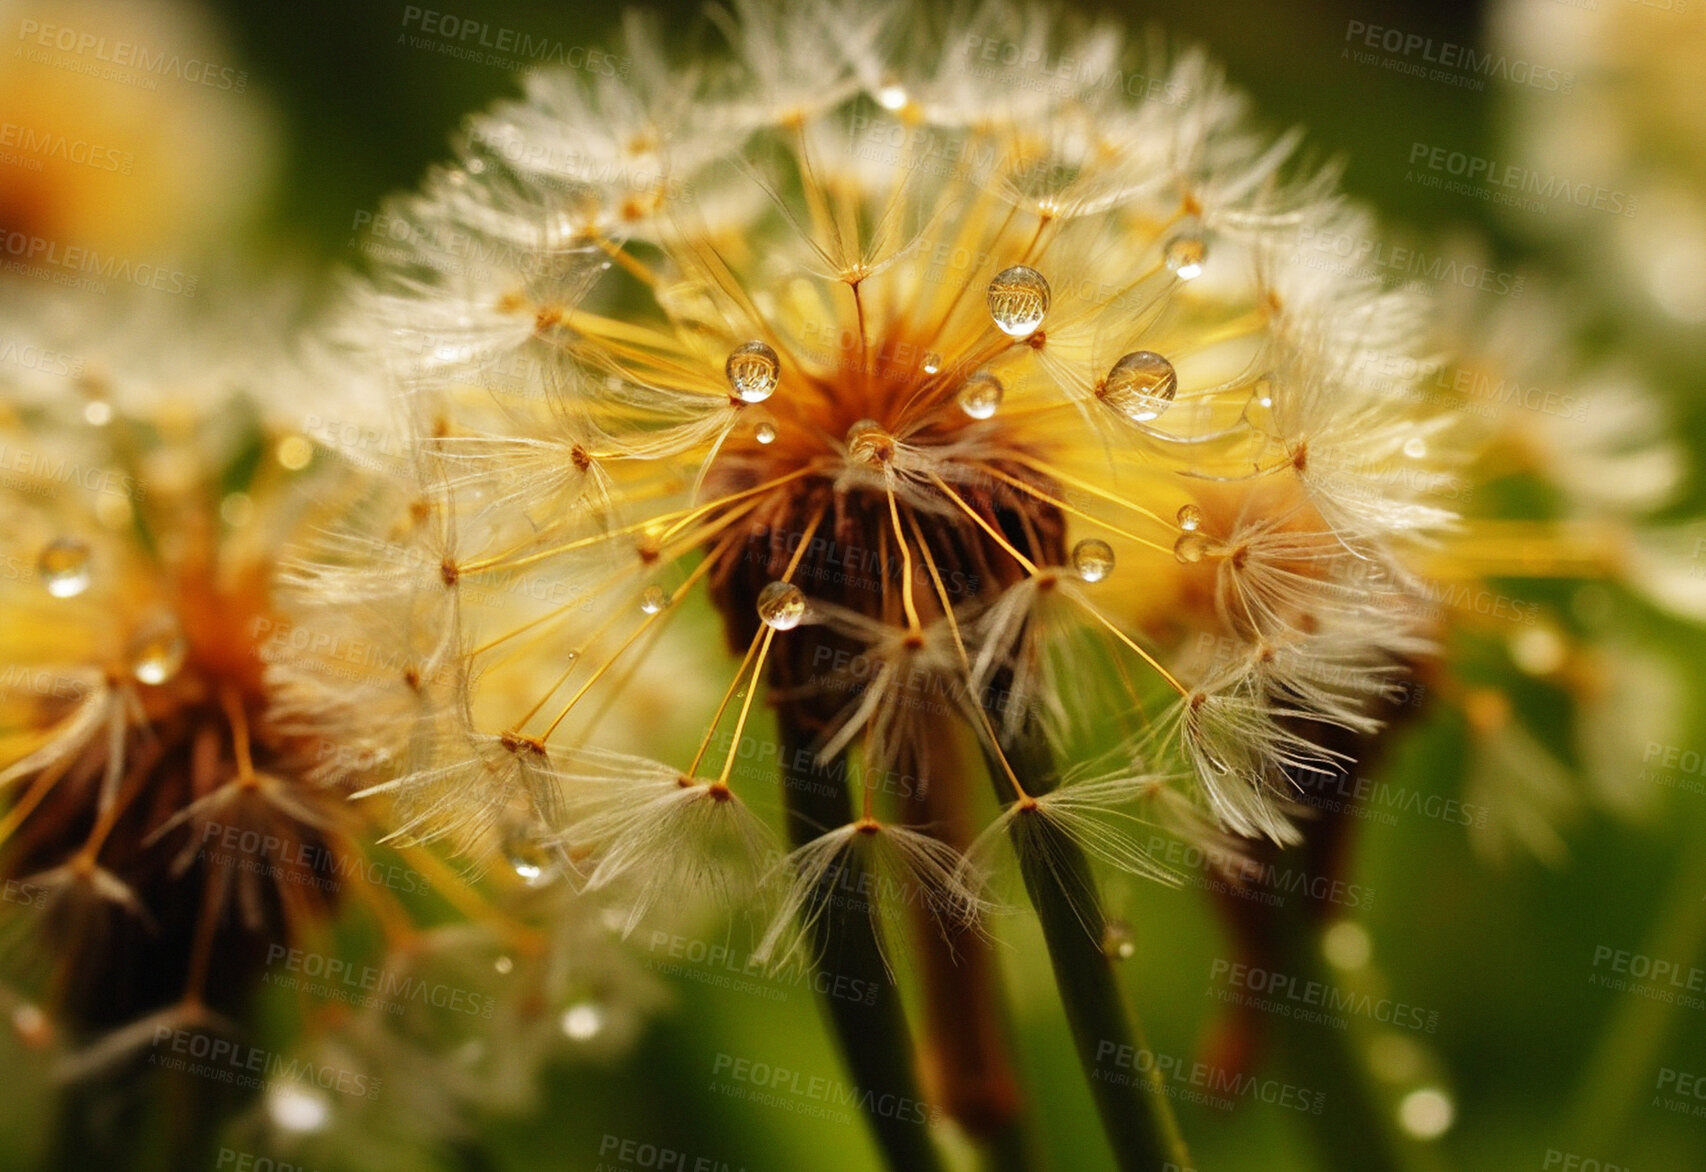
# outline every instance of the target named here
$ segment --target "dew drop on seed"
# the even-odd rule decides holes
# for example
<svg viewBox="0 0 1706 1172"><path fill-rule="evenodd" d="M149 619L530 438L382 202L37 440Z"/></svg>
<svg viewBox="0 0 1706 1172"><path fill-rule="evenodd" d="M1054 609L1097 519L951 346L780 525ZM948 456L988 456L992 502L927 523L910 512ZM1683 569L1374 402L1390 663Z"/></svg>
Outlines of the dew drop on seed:
<svg viewBox="0 0 1706 1172"><path fill-rule="evenodd" d="M1413 459L1419 459L1427 456L1427 443L1422 437L1412 437L1403 444L1403 454Z"/></svg>
<svg viewBox="0 0 1706 1172"><path fill-rule="evenodd" d="M725 373L732 391L737 398L746 403L758 403L767 400L775 391L779 377L780 367L776 352L766 343L754 340L740 345L731 352L725 364Z"/></svg>
<svg viewBox="0 0 1706 1172"><path fill-rule="evenodd" d="M779 434L775 417L767 407L755 406L745 410L743 417L750 429L750 433L756 442L762 445L768 445L774 442Z"/></svg>
<svg viewBox="0 0 1706 1172"><path fill-rule="evenodd" d="M846 439L849 461L875 467L883 465L892 460L895 452L895 439L875 420L863 419L850 426Z"/></svg>
<svg viewBox="0 0 1706 1172"><path fill-rule="evenodd" d="M328 1125L332 1110L329 1100L320 1091L293 1080L280 1080L269 1085L267 1092L267 1113L272 1122L283 1131L304 1134L319 1132Z"/></svg>
<svg viewBox="0 0 1706 1172"><path fill-rule="evenodd" d="M555 878L555 864L547 848L541 843L528 822L522 819L516 819L502 829L501 848L505 860L516 876L529 887L542 887Z"/></svg>
<svg viewBox="0 0 1706 1172"><path fill-rule="evenodd" d="M1201 561L1209 549L1209 542L1201 533L1187 532L1179 537L1174 546L1174 556L1179 563L1193 564Z"/></svg>
<svg viewBox="0 0 1706 1172"><path fill-rule="evenodd" d="M1206 257L1206 245L1201 237L1191 234L1181 234L1170 239L1164 247L1164 261L1166 268L1181 280L1190 281L1201 274Z"/></svg>
<svg viewBox="0 0 1706 1172"><path fill-rule="evenodd" d="M1180 507L1176 515L1178 524L1181 530L1188 532L1195 532L1200 528L1203 518L1202 510L1196 504L1188 503Z"/></svg>
<svg viewBox="0 0 1706 1172"><path fill-rule="evenodd" d="M1104 953L1109 959L1128 960L1135 954L1136 948L1135 936L1130 926L1121 920L1110 918L1104 924L1102 947Z"/></svg>
<svg viewBox="0 0 1706 1172"><path fill-rule="evenodd" d="M604 1008L594 1001L582 1001L569 1006L560 1017L560 1027L565 1037L575 1041L589 1041L597 1037L605 1028L607 1016Z"/></svg>
<svg viewBox="0 0 1706 1172"><path fill-rule="evenodd" d="M49 594L57 598L71 598L83 593L91 582L91 553L87 544L79 540L68 538L59 538L47 545L39 556L37 566L38 574Z"/></svg>
<svg viewBox="0 0 1706 1172"><path fill-rule="evenodd" d="M655 614L661 611L668 605L669 599L667 593L659 586L653 585L645 588L641 593L640 604L642 611L647 614Z"/></svg>
<svg viewBox="0 0 1706 1172"><path fill-rule="evenodd" d="M775 630L786 631L797 627L805 616L807 604L804 594L798 587L784 581L772 581L760 591L757 601L757 613L764 623Z"/></svg>
<svg viewBox="0 0 1706 1172"><path fill-rule="evenodd" d="M1078 542L1072 549L1071 560L1074 569L1082 580L1092 583L1102 581L1112 573L1115 563L1114 551L1108 543L1100 539L1090 538Z"/></svg>
<svg viewBox="0 0 1706 1172"><path fill-rule="evenodd" d="M98 427L106 426L112 420L114 412L111 404L100 400L95 400L86 404L83 410L83 417L88 424Z"/></svg>
<svg viewBox="0 0 1706 1172"><path fill-rule="evenodd" d="M939 352L931 351L925 354L923 360L923 369L926 374L936 374L941 370L943 359Z"/></svg>
<svg viewBox="0 0 1706 1172"><path fill-rule="evenodd" d="M880 106L886 110L897 111L903 108L908 102L908 96L906 90L900 85L891 83L883 86L876 91L875 99Z"/></svg>
<svg viewBox="0 0 1706 1172"><path fill-rule="evenodd" d="M1028 266L1016 265L1001 271L990 282L987 293L987 304L994 323L1006 334L1016 337L1028 337L1041 325L1050 305L1051 295L1049 284L1041 274Z"/></svg>
<svg viewBox="0 0 1706 1172"><path fill-rule="evenodd" d="M1098 393L1103 401L1133 422L1146 423L1158 418L1173 401L1177 387L1177 375L1172 363L1164 357L1151 351L1138 351L1127 354L1118 360L1109 372Z"/></svg>
<svg viewBox="0 0 1706 1172"><path fill-rule="evenodd" d="M501 975L508 975L512 973L514 969L514 959L507 955L500 955L493 961L493 967L496 972Z"/></svg>
<svg viewBox="0 0 1706 1172"><path fill-rule="evenodd" d="M129 662L132 675L140 683L152 686L162 685L175 677L184 664L188 648L182 629L173 617L164 616L144 626L133 639L130 646Z"/></svg>
<svg viewBox="0 0 1706 1172"><path fill-rule="evenodd" d="M957 394L956 400L961 410L970 418L976 420L986 420L992 418L999 408L1004 394L1004 388L997 377L986 371L979 371L968 378Z"/></svg>

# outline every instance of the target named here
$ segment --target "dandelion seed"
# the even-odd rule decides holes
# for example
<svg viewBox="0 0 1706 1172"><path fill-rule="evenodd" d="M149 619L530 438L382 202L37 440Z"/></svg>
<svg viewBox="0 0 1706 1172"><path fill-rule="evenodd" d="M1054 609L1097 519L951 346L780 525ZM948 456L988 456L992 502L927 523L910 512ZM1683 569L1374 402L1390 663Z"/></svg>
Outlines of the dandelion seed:
<svg viewBox="0 0 1706 1172"><path fill-rule="evenodd" d="M999 380L987 372L979 372L971 376L956 395L956 401L963 412L971 419L982 420L993 418L1000 406L1004 391Z"/></svg>

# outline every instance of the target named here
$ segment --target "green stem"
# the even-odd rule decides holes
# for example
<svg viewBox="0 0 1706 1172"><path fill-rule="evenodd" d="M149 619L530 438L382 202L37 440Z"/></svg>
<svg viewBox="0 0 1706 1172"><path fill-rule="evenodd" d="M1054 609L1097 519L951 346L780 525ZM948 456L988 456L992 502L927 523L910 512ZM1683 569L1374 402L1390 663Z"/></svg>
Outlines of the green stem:
<svg viewBox="0 0 1706 1172"><path fill-rule="evenodd" d="M898 1172L942 1172L943 1165L926 1120L934 1114L920 1091L913 1046L899 992L885 964L870 907L857 893L865 891L867 871L857 852L849 851L842 866L823 878L811 898L811 917L812 945L820 970L849 978L877 991L871 1003L827 994L819 1000L829 1018L855 1085L876 1108L866 1118L890 1166ZM783 715L780 722L787 831L792 844L800 847L829 829L847 824L853 816L844 774L799 765L812 759L808 737Z"/></svg>
<svg viewBox="0 0 1706 1172"><path fill-rule="evenodd" d="M1165 1092L1157 1063L1130 1063L1129 1055L1148 1053L1146 1038L1122 997L1111 960L1103 946L1105 922L1089 860L1074 841L1045 817L1022 813L1012 821L1011 835L1026 889L1041 926L1078 1057L1118 1168L1125 1172L1153 1172L1190 1167L1188 1154ZM1007 760L1032 798L1047 793L1059 783L1051 752L1041 734L1029 729L1005 748ZM998 762L991 762L991 777L1004 778ZM1148 1068L1141 1078L1132 1077L1132 1065ZM1119 1055L1127 1056L1125 1065L1115 1065Z"/></svg>

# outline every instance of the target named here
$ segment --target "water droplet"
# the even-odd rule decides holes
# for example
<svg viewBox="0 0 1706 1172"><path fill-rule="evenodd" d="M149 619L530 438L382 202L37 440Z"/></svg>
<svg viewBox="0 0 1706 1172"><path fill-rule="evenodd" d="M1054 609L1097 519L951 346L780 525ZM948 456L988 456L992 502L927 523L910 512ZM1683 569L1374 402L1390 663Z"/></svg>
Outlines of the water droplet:
<svg viewBox="0 0 1706 1172"><path fill-rule="evenodd" d="M873 420L863 419L850 426L846 439L849 460L873 466L880 466L892 460L895 452L895 439L880 425Z"/></svg>
<svg viewBox="0 0 1706 1172"><path fill-rule="evenodd" d="M1403 444L1403 453L1410 458L1419 459L1427 455L1428 448L1425 440L1420 437L1412 437Z"/></svg>
<svg viewBox="0 0 1706 1172"><path fill-rule="evenodd" d="M38 1006L29 1002L22 1002L15 1007L11 1016L12 1024L19 1038L24 1044L33 1048L39 1048L48 1044L52 1038L52 1026L45 1012Z"/></svg>
<svg viewBox="0 0 1706 1172"><path fill-rule="evenodd" d="M875 99L882 108L891 111L897 111L903 108L908 102L908 96L906 90L898 84L890 83L879 88L875 95Z"/></svg>
<svg viewBox="0 0 1706 1172"><path fill-rule="evenodd" d="M647 614L655 614L663 610L669 604L669 597L666 591L656 585L652 585L645 588L641 593L640 604L642 611Z"/></svg>
<svg viewBox="0 0 1706 1172"><path fill-rule="evenodd" d="M761 421L754 427L754 437L757 442L764 445L769 445L776 440L778 433L776 425L769 421Z"/></svg>
<svg viewBox="0 0 1706 1172"><path fill-rule="evenodd" d="M772 581L761 590L757 600L757 612L762 621L773 629L787 631L797 627L804 617L807 609L807 602L803 593L798 587L784 581Z"/></svg>
<svg viewBox="0 0 1706 1172"><path fill-rule="evenodd" d="M1027 337L1041 325L1050 305L1051 293L1047 280L1036 270L1024 265L1016 265L1003 270L992 279L987 289L987 302L990 314L998 328L1010 336Z"/></svg>
<svg viewBox="0 0 1706 1172"><path fill-rule="evenodd" d="M1164 247L1164 261L1166 268L1182 280L1189 281L1201 274L1207 250L1202 237L1186 233L1171 238Z"/></svg>
<svg viewBox="0 0 1706 1172"><path fill-rule="evenodd" d="M467 171L471 174L480 174L484 172L486 165L484 161L477 158L468 160L466 166Z"/></svg>
<svg viewBox="0 0 1706 1172"><path fill-rule="evenodd" d="M1568 647L1560 631L1550 623L1520 628L1512 632L1508 639L1510 656L1521 671L1534 676L1549 675L1561 669L1568 660Z"/></svg>
<svg viewBox="0 0 1706 1172"><path fill-rule="evenodd" d="M746 403L758 403L767 400L775 391L779 377L780 366L777 354L768 344L755 340L740 345L731 352L725 364L725 373L735 397Z"/></svg>
<svg viewBox="0 0 1706 1172"><path fill-rule="evenodd" d="M1115 565L1114 551L1108 543L1099 539L1090 538L1079 541L1073 548L1071 554L1072 565L1082 580L1092 583L1101 581L1111 574Z"/></svg>
<svg viewBox="0 0 1706 1172"><path fill-rule="evenodd" d="M325 1096L313 1088L291 1080L280 1080L269 1084L267 1092L267 1112L273 1123L282 1130L298 1133L314 1133L326 1128L331 1116L331 1104Z"/></svg>
<svg viewBox="0 0 1706 1172"><path fill-rule="evenodd" d="M275 449L275 457L280 465L289 471L298 471L306 467L313 457L313 446L304 436L292 435L280 440Z"/></svg>
<svg viewBox="0 0 1706 1172"><path fill-rule="evenodd" d="M1351 920L1340 920L1327 929L1322 938L1322 951L1327 960L1339 969L1356 970L1365 967L1372 958L1373 943L1369 933L1361 924Z"/></svg>
<svg viewBox="0 0 1706 1172"><path fill-rule="evenodd" d="M501 955L494 959L493 966L495 971L501 975L508 975L514 971L514 959L506 955Z"/></svg>
<svg viewBox="0 0 1706 1172"><path fill-rule="evenodd" d="M588 1041L598 1036L606 1025L606 1012L602 1006L593 1001L582 1001L567 1007L560 1019L560 1027L566 1037L575 1041Z"/></svg>
<svg viewBox="0 0 1706 1172"><path fill-rule="evenodd" d="M1455 1116L1455 1105L1450 1095L1441 1088L1426 1086L1412 1091L1401 1100L1398 1113L1400 1125L1406 1133L1418 1139L1431 1140L1444 1135L1452 1126Z"/></svg>
<svg viewBox="0 0 1706 1172"><path fill-rule="evenodd" d="M501 838L501 849L505 860L517 876L529 887L542 887L556 877L556 865L551 853L539 839L531 822L525 818L516 817L510 820L503 828Z"/></svg>
<svg viewBox="0 0 1706 1172"><path fill-rule="evenodd" d="M941 370L943 359L939 352L931 351L925 354L923 360L923 369L925 373L933 375Z"/></svg>
<svg viewBox="0 0 1706 1172"><path fill-rule="evenodd" d="M183 666L187 653L188 647L181 628L176 619L168 615L162 615L141 627L130 642L129 659L132 676L140 683L151 686L159 686L171 680Z"/></svg>
<svg viewBox="0 0 1706 1172"><path fill-rule="evenodd" d="M114 413L111 404L100 400L94 400L85 405L83 415L86 422L93 426L100 427L105 426L111 422Z"/></svg>
<svg viewBox="0 0 1706 1172"><path fill-rule="evenodd" d="M1111 959L1122 960L1130 959L1135 953L1136 949L1135 936L1130 926L1121 920L1110 918L1104 924L1102 947L1104 954Z"/></svg>
<svg viewBox="0 0 1706 1172"><path fill-rule="evenodd" d="M968 378L957 394L956 400L963 413L975 420L987 420L995 415L1002 401L1004 389L998 378L987 371L979 371Z"/></svg>
<svg viewBox="0 0 1706 1172"><path fill-rule="evenodd" d="M91 582L91 553L87 544L79 540L61 537L48 544L39 556L37 566L38 574L49 594L57 598L68 598L81 595Z"/></svg>
<svg viewBox="0 0 1706 1172"><path fill-rule="evenodd" d="M1252 398L1254 402L1264 409L1271 408L1273 404L1273 394L1274 384L1272 378L1264 376L1255 381L1252 387Z"/></svg>
<svg viewBox="0 0 1706 1172"><path fill-rule="evenodd" d="M1159 417L1173 401L1177 387L1177 377L1173 365L1164 357L1151 351L1136 351L1125 355L1116 362L1098 390L1098 398L1134 422L1146 423Z"/></svg>
<svg viewBox="0 0 1706 1172"><path fill-rule="evenodd" d="M1179 527L1186 532L1194 532L1200 528L1203 518L1202 510L1196 504L1188 503L1180 507L1176 516Z"/></svg>
<svg viewBox="0 0 1706 1172"><path fill-rule="evenodd" d="M1185 532L1176 540L1174 547L1174 554L1177 561L1186 564L1193 564L1201 561L1209 550L1209 540L1201 534L1194 532Z"/></svg>

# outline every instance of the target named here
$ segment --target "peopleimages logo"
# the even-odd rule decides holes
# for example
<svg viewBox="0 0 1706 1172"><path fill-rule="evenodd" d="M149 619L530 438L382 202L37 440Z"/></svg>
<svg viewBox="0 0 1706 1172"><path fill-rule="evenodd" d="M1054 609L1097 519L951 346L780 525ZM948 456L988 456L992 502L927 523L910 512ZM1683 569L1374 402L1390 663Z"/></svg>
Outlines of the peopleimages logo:
<svg viewBox="0 0 1706 1172"><path fill-rule="evenodd" d="M100 170L130 175L134 166L134 154L125 151L56 132L40 130L10 122L0 122L0 148L14 149L42 159L54 159Z"/></svg>
<svg viewBox="0 0 1706 1172"><path fill-rule="evenodd" d="M246 91L247 71L216 65L197 57L155 48L133 41L112 38L66 26L25 19L20 22L18 39L25 42L29 60L52 65L58 63L38 50L50 50L73 57L87 58L116 68L134 70L153 77L172 77L218 90L239 93Z"/></svg>
<svg viewBox="0 0 1706 1172"><path fill-rule="evenodd" d="M383 1079L283 1054L191 1029L177 1028L164 1024L155 1027L149 1065L205 1077L218 1082L258 1090L273 1081L308 1086L370 1100L378 1098Z"/></svg>
<svg viewBox="0 0 1706 1172"><path fill-rule="evenodd" d="M457 57L482 60L489 64L511 67L557 64L603 77L627 77L633 64L629 58L582 46L570 46L561 41L438 10L408 4L403 8L402 27L418 35L403 34L416 48L431 47Z"/></svg>
<svg viewBox="0 0 1706 1172"><path fill-rule="evenodd" d="M940 1110L934 1105L900 1095L855 1087L826 1076L808 1074L785 1067L719 1052L713 1063L713 1075L732 1084L738 1084L769 1097L779 1096L826 1108L855 1108L867 1115L923 1125L935 1122ZM727 1094L725 1087L713 1082L712 1089Z"/></svg>
<svg viewBox="0 0 1706 1172"><path fill-rule="evenodd" d="M1636 213L1636 197L1587 182L1579 182L1514 163L1505 163L1466 152L1414 141L1409 152L1409 164L1432 174L1517 194L1628 217Z"/></svg>
<svg viewBox="0 0 1706 1172"><path fill-rule="evenodd" d="M1576 82L1574 73L1540 66L1523 59L1512 59L1501 53L1483 52L1469 46L1352 19L1347 25L1344 55L1360 64L1378 64L1384 68L1457 84L1466 88L1483 89L1487 78L1548 92L1569 93ZM1376 58L1375 53L1388 54L1385 59Z"/></svg>
<svg viewBox="0 0 1706 1172"><path fill-rule="evenodd" d="M42 271L80 274L85 277L127 283L160 292L194 296L199 277L158 265L102 253L84 246L70 245L24 232L0 228L0 265L9 269L39 267Z"/></svg>
<svg viewBox="0 0 1706 1172"><path fill-rule="evenodd" d="M452 1012L489 1019L495 1013L496 999L490 995L350 961L339 957L297 949L275 943L268 947L267 966L274 971L265 978L268 983L297 989L331 999L387 1008L392 1012L401 1012L405 1004L410 1002Z"/></svg>

